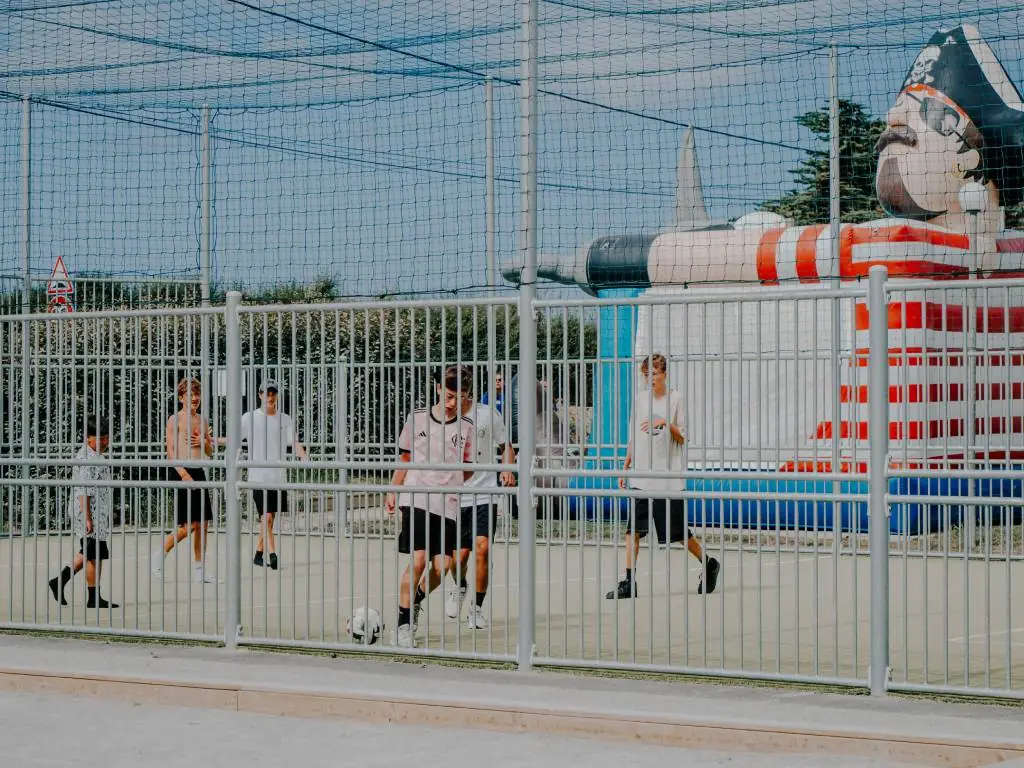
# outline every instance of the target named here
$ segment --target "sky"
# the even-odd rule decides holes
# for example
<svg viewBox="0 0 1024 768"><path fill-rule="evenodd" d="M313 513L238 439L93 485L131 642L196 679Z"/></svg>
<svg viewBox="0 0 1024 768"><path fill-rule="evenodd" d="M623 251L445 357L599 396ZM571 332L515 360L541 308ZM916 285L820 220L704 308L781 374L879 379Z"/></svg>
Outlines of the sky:
<svg viewBox="0 0 1024 768"><path fill-rule="evenodd" d="M0 0L0 275L20 274L22 238L22 95L31 93L31 269L43 278L61 255L71 272L195 279L199 271L201 231L201 126L204 105L211 111L213 268L216 281L252 290L331 276L344 297L471 291L485 286L485 78L493 84L498 259L515 261L518 238L520 4L511 0L77 0ZM539 27L539 249L567 256L598 235L660 231L672 224L677 153L686 127L693 125L705 192L713 219L732 219L791 189L790 172L817 144L795 118L828 103L830 42L838 48L840 94L883 116L914 58L936 29L965 22L977 24L1018 87L1024 83L1023 12L1014 2L982 0L899 2L876 0L725 0L716 3L669 0L541 0Z"/></svg>

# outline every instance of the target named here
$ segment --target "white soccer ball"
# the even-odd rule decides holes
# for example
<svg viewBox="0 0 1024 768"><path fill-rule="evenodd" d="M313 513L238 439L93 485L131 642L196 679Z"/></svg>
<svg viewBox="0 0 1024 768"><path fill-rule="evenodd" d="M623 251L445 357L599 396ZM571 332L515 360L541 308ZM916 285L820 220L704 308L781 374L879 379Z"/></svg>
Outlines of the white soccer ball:
<svg viewBox="0 0 1024 768"><path fill-rule="evenodd" d="M373 608L359 607L348 621L348 632L356 643L370 645L375 644L379 640L383 630L383 623L379 612Z"/></svg>

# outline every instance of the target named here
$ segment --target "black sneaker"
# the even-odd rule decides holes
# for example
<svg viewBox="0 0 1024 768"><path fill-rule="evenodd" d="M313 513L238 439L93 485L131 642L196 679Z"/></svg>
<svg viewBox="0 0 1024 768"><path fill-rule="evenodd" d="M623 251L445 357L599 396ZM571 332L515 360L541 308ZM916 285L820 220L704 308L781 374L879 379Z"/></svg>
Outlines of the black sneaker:
<svg viewBox="0 0 1024 768"><path fill-rule="evenodd" d="M50 590L55 600L62 606L67 606L68 604L64 595L62 585L60 585L59 578L55 577L48 581Z"/></svg>
<svg viewBox="0 0 1024 768"><path fill-rule="evenodd" d="M618 583L616 588L606 593L606 599L624 599L635 598L637 595L637 590L636 581L624 579Z"/></svg>
<svg viewBox="0 0 1024 768"><path fill-rule="evenodd" d="M116 603L107 601L105 598L99 597L96 599L91 599L87 600L86 607L89 608L108 608L113 609L121 607Z"/></svg>
<svg viewBox="0 0 1024 768"><path fill-rule="evenodd" d="M707 588L706 592L710 594L715 591L721 567L717 559L709 557L706 564L704 576L698 586L697 594L704 594L705 580Z"/></svg>
<svg viewBox="0 0 1024 768"><path fill-rule="evenodd" d="M253 565L263 567L264 565L263 553L261 550L257 550L254 555L253 560Z"/></svg>
<svg viewBox="0 0 1024 768"><path fill-rule="evenodd" d="M276 553L269 553L268 564L271 570L278 570L278 558Z"/></svg>

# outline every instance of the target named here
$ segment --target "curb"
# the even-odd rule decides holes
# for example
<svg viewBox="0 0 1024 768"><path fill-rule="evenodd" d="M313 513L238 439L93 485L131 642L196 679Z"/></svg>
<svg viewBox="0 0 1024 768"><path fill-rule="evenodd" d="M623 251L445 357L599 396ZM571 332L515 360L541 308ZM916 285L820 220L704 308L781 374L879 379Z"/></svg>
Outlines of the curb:
<svg viewBox="0 0 1024 768"><path fill-rule="evenodd" d="M573 708L553 709L486 699L462 699L440 696L427 699L369 690L301 689L210 681L68 673L26 668L0 667L0 691L40 694L58 694L118 699L140 704L216 709L277 716L359 721L537 733L602 740L635 741L671 747L708 750L813 754L893 760L921 765L971 768L1024 759L1024 740L1002 741L959 741L892 733L870 733L856 730L807 728L781 723L684 718L658 713Z"/></svg>

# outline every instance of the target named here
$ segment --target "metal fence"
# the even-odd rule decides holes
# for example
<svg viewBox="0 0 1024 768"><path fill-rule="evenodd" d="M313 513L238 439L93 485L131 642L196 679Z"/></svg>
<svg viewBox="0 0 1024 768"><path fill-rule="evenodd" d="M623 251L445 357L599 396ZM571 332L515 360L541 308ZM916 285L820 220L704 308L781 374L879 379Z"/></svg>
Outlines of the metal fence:
<svg viewBox="0 0 1024 768"><path fill-rule="evenodd" d="M534 300L535 349L524 344L520 306L505 300L242 307L237 293L221 308L7 316L0 320L2 511L0 515L0 626L198 638L228 643L451 656L541 665L678 672L912 690L972 692L1019 698L1024 688L1020 648L1021 480L1022 432L1020 282L889 283L876 271L869 286L654 291L634 299ZM398 552L396 521L382 505L399 461L396 439L408 412L435 402L430 373L452 363L472 367L477 399L501 404L501 420L516 447L528 446L534 461L505 465L496 454L485 470L516 469L520 486L492 491L499 514L485 560L473 535L466 602L448 615L452 575L423 603L414 648L395 647L393 634L401 579L413 556ZM252 562L261 525L247 473L263 465L241 450L241 414L258 406L261 383L271 378L279 384L281 409L292 416L309 460L285 462L288 505L276 517L278 568ZM193 464L206 470L214 519L197 552L187 540L160 554L175 523L180 483L165 454L166 421L178 408L175 384L191 374L202 380L201 408L217 450ZM70 522L72 469L104 464L111 472L114 527L98 588L120 607L88 608L80 576L67 586L67 606L54 599L48 584L79 551ZM668 384L682 394L686 465L679 473L623 471L631 414L653 393L641 385L637 362L655 351L667 357ZM693 542L665 543L638 518L636 500L651 495L649 480L670 477L683 483L656 496L682 500ZM86 417L98 412L113 421L111 448L101 460L76 459ZM378 611L385 626L378 644L356 643L348 622L361 609ZM625 573L628 530L649 529L632 564L634 597L608 599ZM490 576L478 629L466 626L481 568ZM709 558L721 564L718 589L704 593ZM515 388L534 371L537 384Z"/></svg>

